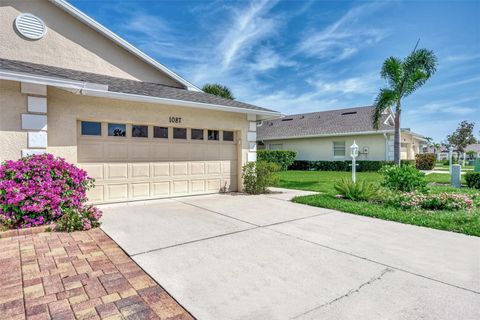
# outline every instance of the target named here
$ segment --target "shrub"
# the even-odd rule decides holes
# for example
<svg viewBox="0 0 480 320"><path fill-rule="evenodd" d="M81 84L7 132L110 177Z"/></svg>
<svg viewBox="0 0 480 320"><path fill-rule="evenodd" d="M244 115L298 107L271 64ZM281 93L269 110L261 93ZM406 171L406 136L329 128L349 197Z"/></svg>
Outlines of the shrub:
<svg viewBox="0 0 480 320"><path fill-rule="evenodd" d="M345 198L356 201L363 201L368 200L373 197L376 193L377 189L375 185L364 180L354 183L352 180L343 178L334 185L335 190L341 194Z"/></svg>
<svg viewBox="0 0 480 320"><path fill-rule="evenodd" d="M351 161L317 161L297 160L288 168L291 170L304 170L311 171L309 170L326 171L351 171ZM383 166L392 164L392 162L385 161L357 160L357 172L376 172L380 170Z"/></svg>
<svg viewBox="0 0 480 320"><path fill-rule="evenodd" d="M419 191L424 192L427 188L427 183L425 178L425 174L421 172L413 166L409 165L402 165L400 166L389 166L383 167L380 171L383 175L382 185L388 189L394 191L401 191L406 192Z"/></svg>
<svg viewBox="0 0 480 320"><path fill-rule="evenodd" d="M36 155L23 158L17 161L6 161L0 167L0 217L4 226L11 228L26 228L50 223L59 219L63 213L71 210L82 211L87 200L85 192L93 186L94 180L87 176L86 172L60 158L56 158L50 154Z"/></svg>
<svg viewBox="0 0 480 320"><path fill-rule="evenodd" d="M428 195L412 192L408 193L394 193L387 201L388 204L407 209L443 210L466 210L473 209L475 206L474 199L464 194L454 194L450 193L430 194Z"/></svg>
<svg viewBox="0 0 480 320"><path fill-rule="evenodd" d="M416 160L415 159L416 163L415 165L417 169L422 170L433 170L435 166L436 162L436 158L435 154L430 153L426 153L424 154L418 154L415 156Z"/></svg>
<svg viewBox="0 0 480 320"><path fill-rule="evenodd" d="M92 228L99 227L100 225L99 219L102 217L102 213L97 207L89 206L81 210L77 210L70 208L65 209L63 214L57 221L57 225L55 230L59 231L63 231L70 232L78 230L88 230Z"/></svg>
<svg viewBox="0 0 480 320"><path fill-rule="evenodd" d="M257 161L263 161L272 163L276 163L281 168L279 169L283 171L287 170L290 165L292 165L295 160L297 154L295 151L281 150L257 150Z"/></svg>
<svg viewBox="0 0 480 320"><path fill-rule="evenodd" d="M258 161L256 162L250 162L243 166L242 171L242 176L244 184L244 192L251 194L257 194L266 193L268 187L276 184L278 177L273 174L279 170L279 166L276 164L263 161Z"/></svg>
<svg viewBox="0 0 480 320"><path fill-rule="evenodd" d="M467 172L465 176L465 179L468 187L471 188L480 189L480 172Z"/></svg>

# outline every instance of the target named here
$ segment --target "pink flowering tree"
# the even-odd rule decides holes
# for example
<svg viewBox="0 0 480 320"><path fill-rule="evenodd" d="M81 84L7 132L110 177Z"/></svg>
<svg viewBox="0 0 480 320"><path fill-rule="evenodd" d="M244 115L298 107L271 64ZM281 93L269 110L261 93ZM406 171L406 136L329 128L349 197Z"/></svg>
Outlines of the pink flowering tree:
<svg viewBox="0 0 480 320"><path fill-rule="evenodd" d="M0 167L0 223L10 228L26 228L50 223L59 220L66 212L70 213L75 212L83 223L75 229L88 229L97 224L101 214L98 209L85 205L87 200L86 192L94 186L94 179L90 178L85 171L67 162L62 158L57 158L50 154L28 156L17 161L6 161Z"/></svg>

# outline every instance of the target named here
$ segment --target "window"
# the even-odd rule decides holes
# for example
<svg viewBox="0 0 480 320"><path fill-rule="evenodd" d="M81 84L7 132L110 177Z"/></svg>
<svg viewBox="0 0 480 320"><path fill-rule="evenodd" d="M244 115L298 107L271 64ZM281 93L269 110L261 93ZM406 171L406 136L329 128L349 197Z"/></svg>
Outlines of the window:
<svg viewBox="0 0 480 320"><path fill-rule="evenodd" d="M81 124L81 134L84 135L101 136L101 123L99 122L92 122L82 121Z"/></svg>
<svg viewBox="0 0 480 320"><path fill-rule="evenodd" d="M168 127L156 127L155 125L154 130L154 138L161 138L168 139Z"/></svg>
<svg viewBox="0 0 480 320"><path fill-rule="evenodd" d="M148 126L144 125L133 125L132 128L132 137L138 137L147 138L148 136Z"/></svg>
<svg viewBox="0 0 480 320"><path fill-rule="evenodd" d="M126 125L124 124L117 124L109 123L108 126L108 136L114 136L125 137L126 135Z"/></svg>
<svg viewBox="0 0 480 320"><path fill-rule="evenodd" d="M234 132L232 131L223 131L223 141L234 141Z"/></svg>
<svg viewBox="0 0 480 320"><path fill-rule="evenodd" d="M217 140L218 142L219 138L219 131L217 130L208 130L208 140Z"/></svg>
<svg viewBox="0 0 480 320"><path fill-rule="evenodd" d="M345 157L346 153L345 152L346 150L345 145L345 141L335 141L337 142L333 142L333 145L334 157Z"/></svg>
<svg viewBox="0 0 480 320"><path fill-rule="evenodd" d="M204 130L202 129L191 129L191 139L194 140L202 140L204 139L203 134Z"/></svg>
<svg viewBox="0 0 480 320"><path fill-rule="evenodd" d="M176 139L187 139L187 129L185 128L173 128L173 138Z"/></svg>
<svg viewBox="0 0 480 320"><path fill-rule="evenodd" d="M281 144L269 144L268 147L269 150L281 150L283 149L283 145Z"/></svg>

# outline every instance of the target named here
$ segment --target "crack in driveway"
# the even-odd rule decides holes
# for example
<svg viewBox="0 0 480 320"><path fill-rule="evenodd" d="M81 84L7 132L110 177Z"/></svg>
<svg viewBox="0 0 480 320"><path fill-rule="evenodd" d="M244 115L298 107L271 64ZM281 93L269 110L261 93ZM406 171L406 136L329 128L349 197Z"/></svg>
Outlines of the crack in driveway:
<svg viewBox="0 0 480 320"><path fill-rule="evenodd" d="M395 271L389 268L386 268L382 270L382 271L379 275L374 277L369 280L350 290L346 293L334 299L300 314L291 318L292 319L297 319L302 316L306 315L312 312L320 309L330 305L350 296L353 294L360 292L360 290L364 287L372 284L382 279L385 275L386 274L390 272L394 272Z"/></svg>

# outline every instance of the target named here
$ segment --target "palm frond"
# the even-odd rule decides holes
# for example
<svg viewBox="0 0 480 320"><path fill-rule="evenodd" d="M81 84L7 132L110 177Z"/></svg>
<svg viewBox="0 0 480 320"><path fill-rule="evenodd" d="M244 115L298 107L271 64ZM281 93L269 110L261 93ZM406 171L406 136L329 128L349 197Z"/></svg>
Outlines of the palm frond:
<svg viewBox="0 0 480 320"><path fill-rule="evenodd" d="M388 108L394 106L398 99L397 91L391 90L392 89L382 88L376 98L374 105L375 109L373 115L373 125L374 129L378 130L380 125L380 120L384 111Z"/></svg>
<svg viewBox="0 0 480 320"><path fill-rule="evenodd" d="M402 60L398 58L394 57L390 57L384 61L382 68L380 73L382 78L387 79L388 83L391 88L397 88L401 82L403 77L403 67Z"/></svg>

